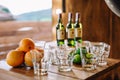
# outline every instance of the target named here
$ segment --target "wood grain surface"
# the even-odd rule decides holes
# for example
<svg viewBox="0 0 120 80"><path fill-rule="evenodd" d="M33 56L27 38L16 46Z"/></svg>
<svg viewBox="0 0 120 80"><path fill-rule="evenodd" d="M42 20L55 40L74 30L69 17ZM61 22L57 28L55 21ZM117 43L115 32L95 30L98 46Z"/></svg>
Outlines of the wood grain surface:
<svg viewBox="0 0 120 80"><path fill-rule="evenodd" d="M42 80L99 80L103 79L104 80L108 78L112 75L111 79L114 79L115 77L114 73L115 74L117 74L118 78L116 79L120 79L120 72L116 73L116 69L117 71L119 67L120 69L120 61L118 60L113 59L109 59L108 61L108 65L103 67L97 67L97 69L93 71L85 71L79 66L73 66L72 69L73 67L72 71L68 72L59 72L57 68L58 67L54 65L50 65L49 69L48 74L47 76L37 76L33 74L33 69L28 67L20 67L14 68L8 65L5 61L6 60L1 60L0 63L0 80L25 80L25 79L28 80L28 79L31 80L37 79Z"/></svg>

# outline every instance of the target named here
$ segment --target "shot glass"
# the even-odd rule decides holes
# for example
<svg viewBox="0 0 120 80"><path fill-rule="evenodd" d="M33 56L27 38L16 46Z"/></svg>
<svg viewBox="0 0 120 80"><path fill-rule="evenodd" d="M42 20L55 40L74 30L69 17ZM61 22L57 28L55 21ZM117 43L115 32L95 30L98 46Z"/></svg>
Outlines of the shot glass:
<svg viewBox="0 0 120 80"><path fill-rule="evenodd" d="M59 62L58 66L58 70L61 71L65 72L70 71L72 70L73 60L73 54L75 50L75 48L65 47L61 46L63 47L58 47L57 50L57 57Z"/></svg>
<svg viewBox="0 0 120 80"><path fill-rule="evenodd" d="M30 52L32 56L32 60L33 64L34 72L35 75L47 75L48 74L49 60L48 56L46 54L45 56L45 51L42 49L34 49L30 51Z"/></svg>
<svg viewBox="0 0 120 80"><path fill-rule="evenodd" d="M91 71L96 69L96 64L97 60L96 55L92 52L91 51L90 47L86 46L82 47L80 47L80 52L82 65L82 68L87 71Z"/></svg>

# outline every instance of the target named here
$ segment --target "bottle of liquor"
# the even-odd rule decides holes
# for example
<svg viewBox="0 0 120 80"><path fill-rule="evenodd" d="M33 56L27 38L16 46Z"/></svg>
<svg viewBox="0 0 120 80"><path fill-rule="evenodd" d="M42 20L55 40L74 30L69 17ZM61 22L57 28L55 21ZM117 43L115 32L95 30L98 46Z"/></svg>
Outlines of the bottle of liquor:
<svg viewBox="0 0 120 80"><path fill-rule="evenodd" d="M74 35L74 26L72 22L72 13L69 13L68 16L68 23L66 27L66 31L67 35L66 33L67 41L67 45L69 46L73 46L74 47L75 46Z"/></svg>
<svg viewBox="0 0 120 80"><path fill-rule="evenodd" d="M76 13L76 20L74 21L76 21L74 26L75 34L75 41L79 42L77 43L82 43L82 23L80 21L80 14L78 13Z"/></svg>
<svg viewBox="0 0 120 80"><path fill-rule="evenodd" d="M62 13L58 14L58 23L56 27L56 33L57 45L58 46L64 45L65 35L65 29L63 24L62 23L62 14L60 14Z"/></svg>

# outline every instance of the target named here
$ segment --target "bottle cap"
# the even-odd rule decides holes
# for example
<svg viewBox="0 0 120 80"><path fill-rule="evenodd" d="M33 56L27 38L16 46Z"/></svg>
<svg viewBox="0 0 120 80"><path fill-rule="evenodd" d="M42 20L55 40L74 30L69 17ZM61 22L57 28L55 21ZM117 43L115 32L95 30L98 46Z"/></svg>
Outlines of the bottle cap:
<svg viewBox="0 0 120 80"><path fill-rule="evenodd" d="M62 19L62 14L60 12L58 15L59 20L61 17Z"/></svg>

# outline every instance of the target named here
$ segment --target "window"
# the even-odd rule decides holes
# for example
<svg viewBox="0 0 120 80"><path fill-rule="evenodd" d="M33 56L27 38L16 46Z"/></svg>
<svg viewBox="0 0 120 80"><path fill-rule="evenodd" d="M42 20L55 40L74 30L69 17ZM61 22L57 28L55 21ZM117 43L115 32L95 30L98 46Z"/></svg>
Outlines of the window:
<svg viewBox="0 0 120 80"><path fill-rule="evenodd" d="M0 14L1 20L4 20L8 18L8 20L24 21L51 21L52 9L51 11L52 5L52 0L0 0Z"/></svg>
<svg viewBox="0 0 120 80"><path fill-rule="evenodd" d="M20 40L27 37L31 38L36 41L39 40L43 40L48 41L52 40L52 22L52 0L0 0L0 44L1 44L17 43L18 44Z"/></svg>

